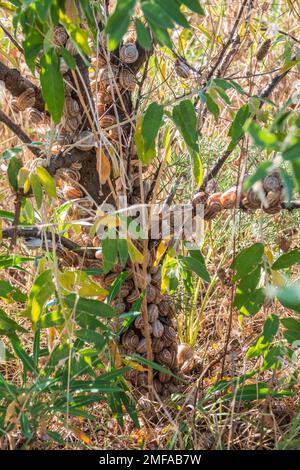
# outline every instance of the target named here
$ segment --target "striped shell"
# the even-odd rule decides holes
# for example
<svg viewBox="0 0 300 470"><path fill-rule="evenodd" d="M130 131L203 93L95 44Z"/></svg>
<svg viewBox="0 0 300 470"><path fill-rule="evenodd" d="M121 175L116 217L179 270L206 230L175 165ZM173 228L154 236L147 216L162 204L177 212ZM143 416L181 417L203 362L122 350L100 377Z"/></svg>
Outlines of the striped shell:
<svg viewBox="0 0 300 470"><path fill-rule="evenodd" d="M261 207L261 201L257 193L252 189L251 188L248 192L243 194L242 199L242 206L246 209L256 209Z"/></svg>
<svg viewBox="0 0 300 470"><path fill-rule="evenodd" d="M121 343L124 348L130 351L135 351L139 343L139 337L135 334L133 330L128 330L123 334L122 338Z"/></svg>
<svg viewBox="0 0 300 470"><path fill-rule="evenodd" d="M224 209L231 209L235 207L236 207L237 194L236 189L237 188L232 188L223 193L220 198L221 205L222 205Z"/></svg>
<svg viewBox="0 0 300 470"><path fill-rule="evenodd" d="M162 337L162 336L164 332L164 327L162 323L158 320L155 320L152 324L152 330L153 336L157 338Z"/></svg>
<svg viewBox="0 0 300 470"><path fill-rule="evenodd" d="M65 74L69 71L69 67L66 61L62 58L60 60L60 70L61 74Z"/></svg>
<svg viewBox="0 0 300 470"><path fill-rule="evenodd" d="M64 106L64 112L67 117L75 117L79 115L80 113L80 108L78 103L77 100L74 99L70 97L66 97L65 99Z"/></svg>
<svg viewBox="0 0 300 470"><path fill-rule="evenodd" d="M161 383L167 383L171 381L171 375L161 372L159 372L159 376L158 376Z"/></svg>
<svg viewBox="0 0 300 470"><path fill-rule="evenodd" d="M107 128L112 126L116 124L116 120L115 116L107 114L100 118L99 123L101 128Z"/></svg>
<svg viewBox="0 0 300 470"><path fill-rule="evenodd" d="M54 29L53 36L53 41L56 46L64 46L66 43L68 39L68 35L64 27L62 26L58 26Z"/></svg>
<svg viewBox="0 0 300 470"><path fill-rule="evenodd" d="M204 217L207 221L208 220L212 218L223 209L223 207L220 201L220 199L222 195L222 193L218 192L219 193L215 193L210 196L209 197L207 201L204 213Z"/></svg>
<svg viewBox="0 0 300 470"><path fill-rule="evenodd" d="M20 94L17 98L17 103L16 101L17 108L21 111L31 107L34 107L35 101L35 92L33 88L28 88Z"/></svg>
<svg viewBox="0 0 300 470"><path fill-rule="evenodd" d="M95 139L94 135L91 131L85 130L79 134L75 147L80 150L85 151L91 151L95 146Z"/></svg>
<svg viewBox="0 0 300 470"><path fill-rule="evenodd" d="M119 56L122 62L127 63L125 64L130 64L135 63L139 56L139 53L137 47L135 43L127 43L123 45L122 45L120 49Z"/></svg>
<svg viewBox="0 0 300 470"><path fill-rule="evenodd" d="M126 297L126 299L128 303L132 303L136 301L140 296L140 294L138 290L133 290L131 294L130 295Z"/></svg>
<svg viewBox="0 0 300 470"><path fill-rule="evenodd" d="M165 345L164 341L161 337L159 338L153 338L152 345L152 349L155 354L160 352L164 349Z"/></svg>
<svg viewBox="0 0 300 470"><path fill-rule="evenodd" d="M80 189L70 185L65 185L62 190L63 194L66 199L72 199L79 198L83 197L83 194L81 190Z"/></svg>
<svg viewBox="0 0 300 470"><path fill-rule="evenodd" d="M139 343L136 349L137 353L141 354L145 354L147 349L146 348L146 339L144 338L142 338Z"/></svg>
<svg viewBox="0 0 300 470"><path fill-rule="evenodd" d="M277 191L279 192L281 190L282 186L280 175L278 171L274 170L263 179L263 187L266 192L273 191Z"/></svg>
<svg viewBox="0 0 300 470"><path fill-rule="evenodd" d="M160 353L156 354L155 358L157 362L168 367L172 367L175 365L176 361L176 354L174 350L166 349L165 347Z"/></svg>
<svg viewBox="0 0 300 470"><path fill-rule="evenodd" d="M100 69L98 75L98 80L100 87L100 88L104 89L108 87L111 83L114 83L114 79L116 79L118 74L118 67L111 65L112 66L107 66Z"/></svg>
<svg viewBox="0 0 300 470"><path fill-rule="evenodd" d="M78 54L78 50L74 42L70 37L67 41L65 48L70 54L74 56Z"/></svg>
<svg viewBox="0 0 300 470"><path fill-rule="evenodd" d="M76 131L81 123L81 118L78 114L78 116L71 117L63 116L62 120L62 124L66 131L72 133Z"/></svg>
<svg viewBox="0 0 300 470"><path fill-rule="evenodd" d="M149 285L148 285L146 290L147 300L150 304L151 303L156 299L157 290L156 287L151 284Z"/></svg>
<svg viewBox="0 0 300 470"><path fill-rule="evenodd" d="M182 61L178 60L175 62L175 66L174 66L176 74L180 77L186 79L190 78L191 72L190 67Z"/></svg>
<svg viewBox="0 0 300 470"><path fill-rule="evenodd" d="M136 87L137 84L135 75L128 69L124 68L120 71L119 78L119 82L122 88L131 92L133 92Z"/></svg>
<svg viewBox="0 0 300 470"><path fill-rule="evenodd" d="M148 304L148 319L150 323L151 323L155 322L158 318L159 314L159 311L157 305L153 304Z"/></svg>
<svg viewBox="0 0 300 470"><path fill-rule="evenodd" d="M39 111L35 108L32 107L28 109L28 116L31 123L36 124L40 124L44 122L44 113L43 113Z"/></svg>

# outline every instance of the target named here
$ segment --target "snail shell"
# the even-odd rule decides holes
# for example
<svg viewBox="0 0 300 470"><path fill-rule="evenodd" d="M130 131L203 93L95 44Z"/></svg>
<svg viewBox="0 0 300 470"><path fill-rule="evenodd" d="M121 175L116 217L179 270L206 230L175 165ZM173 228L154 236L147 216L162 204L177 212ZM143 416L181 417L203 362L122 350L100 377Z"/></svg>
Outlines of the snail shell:
<svg viewBox="0 0 300 470"><path fill-rule="evenodd" d="M18 99L17 97L13 97L11 101L11 106L13 111L17 113L19 113L20 110L18 106Z"/></svg>
<svg viewBox="0 0 300 470"><path fill-rule="evenodd" d="M118 273L110 273L105 276L105 285L109 287L111 286L111 285L114 281L119 275Z"/></svg>
<svg viewBox="0 0 300 470"><path fill-rule="evenodd" d="M158 395L159 394L162 392L163 386L162 381L161 383L158 379L154 379L153 384L154 389Z"/></svg>
<svg viewBox="0 0 300 470"><path fill-rule="evenodd" d="M60 71L62 75L66 74L69 70L69 67L65 60L62 58L60 58Z"/></svg>
<svg viewBox="0 0 300 470"><path fill-rule="evenodd" d="M169 393L174 394L172 393L177 393L178 391L178 387L177 385L173 383L169 383L168 385L168 389Z"/></svg>
<svg viewBox="0 0 300 470"><path fill-rule="evenodd" d="M116 124L117 121L115 116L107 114L103 116L102 116L99 122L101 128L107 128L112 126Z"/></svg>
<svg viewBox="0 0 300 470"><path fill-rule="evenodd" d="M191 72L191 70L189 66L182 61L178 60L176 60L174 68L177 75L182 78L186 79L190 78Z"/></svg>
<svg viewBox="0 0 300 470"><path fill-rule="evenodd" d="M175 314L175 310L173 306L170 301L164 300L159 305L159 312L162 317L173 317Z"/></svg>
<svg viewBox="0 0 300 470"><path fill-rule="evenodd" d="M95 255L94 255L97 260L103 260L103 254L102 250L96 250L95 253Z"/></svg>
<svg viewBox="0 0 300 470"><path fill-rule="evenodd" d="M142 338L139 343L136 350L137 352L137 353L141 354L145 354L147 350L146 347L146 339L144 338Z"/></svg>
<svg viewBox="0 0 300 470"><path fill-rule="evenodd" d="M133 330L128 330L123 334L122 338L121 343L123 347L127 350L132 351L136 351L136 349L139 343L139 337L135 334Z"/></svg>
<svg viewBox="0 0 300 470"><path fill-rule="evenodd" d="M264 190L268 193L270 191L280 192L282 187L282 185L279 171L278 170L274 170L263 179L263 186Z"/></svg>
<svg viewBox="0 0 300 470"><path fill-rule="evenodd" d="M161 338L153 338L152 345L152 349L155 354L160 352L164 349L165 345L163 338L159 337Z"/></svg>
<svg viewBox="0 0 300 470"><path fill-rule="evenodd" d="M123 45L122 45L120 49L119 56L122 62L127 63L125 64L130 64L135 63L139 56L139 53L137 47L135 43L127 43Z"/></svg>
<svg viewBox="0 0 300 470"><path fill-rule="evenodd" d="M68 35L64 27L62 26L58 26L56 27L55 27L53 35L53 41L56 46L64 46L66 43L68 39Z"/></svg>
<svg viewBox="0 0 300 470"><path fill-rule="evenodd" d="M174 343L176 340L177 336L176 331L173 327L169 325L165 325L164 328L164 330L163 339L169 342Z"/></svg>
<svg viewBox="0 0 300 470"><path fill-rule="evenodd" d="M44 122L44 114L36 109L32 107L28 109L28 113L29 119L33 124L40 124Z"/></svg>
<svg viewBox="0 0 300 470"><path fill-rule="evenodd" d="M97 111L99 116L103 116L101 115L104 114L106 109L106 105L102 102L98 102L97 105Z"/></svg>
<svg viewBox="0 0 300 470"><path fill-rule="evenodd" d="M72 169L80 171L82 168L82 162L78 161L76 161L72 163L71 166ZM84 201L89 203L89 205L91 205L91 201L90 200L86 200L88 201Z"/></svg>
<svg viewBox="0 0 300 470"><path fill-rule="evenodd" d="M162 323L158 320L155 320L152 324L152 332L154 337L158 338L162 336L164 332L164 327Z"/></svg>
<svg viewBox="0 0 300 470"><path fill-rule="evenodd" d="M152 323L157 320L159 315L159 311L157 305L153 304L148 304L148 319L150 323Z"/></svg>
<svg viewBox="0 0 300 470"><path fill-rule="evenodd" d="M71 96L73 87L73 84L71 78L69 76L65 76L64 78L64 82L65 96L67 97Z"/></svg>
<svg viewBox="0 0 300 470"><path fill-rule="evenodd" d="M159 372L159 381L162 383L167 383L171 381L171 375L161 372Z"/></svg>
<svg viewBox="0 0 300 470"><path fill-rule="evenodd" d="M218 213L222 211L223 207L220 200L222 193L218 192L219 193L215 193L210 196L209 197L207 201L204 213L204 217L206 220L210 220L212 218Z"/></svg>
<svg viewBox="0 0 300 470"><path fill-rule="evenodd" d="M17 98L16 104L18 109L21 111L31 107L34 107L35 101L35 92L33 88L28 88L20 94Z"/></svg>
<svg viewBox="0 0 300 470"><path fill-rule="evenodd" d="M159 287L161 284L161 269L159 269L156 273L152 274L152 284L157 287Z"/></svg>
<svg viewBox="0 0 300 470"><path fill-rule="evenodd" d="M61 146L69 145L71 143L72 139L70 134L66 129L62 128L60 131L60 132L57 139L57 143Z"/></svg>
<svg viewBox="0 0 300 470"><path fill-rule="evenodd" d="M65 99L64 108L64 112L67 117L75 117L79 115L80 113L80 108L78 103L77 100L74 99L70 97L66 97Z"/></svg>
<svg viewBox="0 0 300 470"><path fill-rule="evenodd" d="M65 185L62 190L63 194L66 199L74 199L83 197L83 194L81 190L80 189L70 185Z"/></svg>
<svg viewBox="0 0 300 470"><path fill-rule="evenodd" d="M139 373L137 377L137 385L140 386L147 387L148 381L147 373L145 373L141 372L143 373Z"/></svg>
<svg viewBox="0 0 300 470"><path fill-rule="evenodd" d="M110 67L106 66L100 69L98 75L98 80L100 88L104 89L106 88L112 83L116 80L118 73L118 67L113 65L108 66Z"/></svg>
<svg viewBox="0 0 300 470"><path fill-rule="evenodd" d="M242 206L246 209L256 209L261 207L261 201L257 193L251 188L248 192L243 194L242 201Z"/></svg>
<svg viewBox="0 0 300 470"><path fill-rule="evenodd" d="M194 353L192 349L189 345L185 343L182 343L178 345L178 348L177 357L178 366L180 369L185 362L190 360L194 357Z"/></svg>
<svg viewBox="0 0 300 470"><path fill-rule="evenodd" d="M134 326L138 329L142 329L144 326L144 321L142 316L140 315L135 319Z"/></svg>
<svg viewBox="0 0 300 470"><path fill-rule="evenodd" d="M81 123L81 118L78 114L78 116L71 117L63 116L62 120L62 124L66 131L72 133L74 133L78 128Z"/></svg>
<svg viewBox="0 0 300 470"><path fill-rule="evenodd" d="M194 208L199 204L205 205L206 202L209 196L206 192L202 191L194 195L194 196L192 199L192 204Z"/></svg>
<svg viewBox="0 0 300 470"><path fill-rule="evenodd" d="M120 302L115 303L114 305L114 309L116 314L119 315L125 312L126 308L126 306L124 302L118 301Z"/></svg>
<svg viewBox="0 0 300 470"><path fill-rule="evenodd" d="M78 50L75 44L71 38L70 37L67 41L65 48L70 54L74 56L78 54Z"/></svg>
<svg viewBox="0 0 300 470"><path fill-rule="evenodd" d="M78 141L76 143L75 147L80 150L85 151L91 151L95 146L95 139L94 134L90 131L86 130L82 132L81 132L78 137Z"/></svg>
<svg viewBox="0 0 300 470"><path fill-rule="evenodd" d="M174 366L176 361L176 355L175 351L168 349L164 348L162 351L155 356L157 362L170 368Z"/></svg>
<svg viewBox="0 0 300 470"><path fill-rule="evenodd" d="M273 214L279 212L281 209L281 192L273 191L269 191L266 197L267 207L263 208L265 212L269 214Z"/></svg>
<svg viewBox="0 0 300 470"><path fill-rule="evenodd" d="M126 297L127 302L130 303L134 303L140 296L140 294L138 290L133 290L131 294L130 295Z"/></svg>
<svg viewBox="0 0 300 470"><path fill-rule="evenodd" d="M232 188L223 193L220 198L221 205L222 205L224 209L231 209L235 207L236 207L236 203L237 197L236 188Z"/></svg>
<svg viewBox="0 0 300 470"><path fill-rule="evenodd" d="M152 334L152 324L148 323L149 334ZM141 331L142 335L144 336L146 335L145 328L142 328Z"/></svg>
<svg viewBox="0 0 300 470"><path fill-rule="evenodd" d="M121 70L119 76L119 82L122 88L131 92L133 92L135 90L136 84L137 84L135 75L128 69L124 68L122 69Z"/></svg>
<svg viewBox="0 0 300 470"><path fill-rule="evenodd" d="M147 300L150 304L151 303L156 299L157 290L156 287L151 284L149 285L148 285L146 290Z"/></svg>
<svg viewBox="0 0 300 470"><path fill-rule="evenodd" d="M74 182L79 182L81 177L80 172L77 170L70 168L65 168L67 169L63 169L62 176L63 177L69 181Z"/></svg>
<svg viewBox="0 0 300 470"><path fill-rule="evenodd" d="M134 370L135 369L130 369L130 370L125 372L124 375L125 379L128 380L133 383L136 383L138 374L138 371Z"/></svg>

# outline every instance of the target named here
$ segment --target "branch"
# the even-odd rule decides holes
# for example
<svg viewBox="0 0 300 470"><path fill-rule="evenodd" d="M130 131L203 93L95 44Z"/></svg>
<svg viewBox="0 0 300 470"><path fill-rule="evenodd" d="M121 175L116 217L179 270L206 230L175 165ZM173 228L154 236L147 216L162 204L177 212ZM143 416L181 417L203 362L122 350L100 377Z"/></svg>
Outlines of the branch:
<svg viewBox="0 0 300 470"><path fill-rule="evenodd" d="M29 80L23 77L17 69L11 69L0 61L0 81L3 81L7 90L14 96L19 96L23 92L29 88L33 88L35 92L35 105L34 107L43 112L45 111L44 101L41 94L41 90L33 83Z"/></svg>
<svg viewBox="0 0 300 470"><path fill-rule="evenodd" d="M2 111L0 109L0 122L2 122L20 139L36 157L40 157L41 156L41 152L40 151L37 147L32 144L32 141L28 135L15 123Z"/></svg>
<svg viewBox="0 0 300 470"><path fill-rule="evenodd" d="M233 150L226 150L220 158L216 162L213 168L203 180L203 182L201 186L200 191L204 190L208 182L216 176L228 158L231 154ZM270 83L261 93L258 98L265 99L269 97L276 87L289 72L292 67L282 73L275 76ZM244 134L242 134L236 143L238 143L244 136ZM291 61L296 60L296 56L294 56ZM261 106L265 103L261 103L260 107ZM254 118L255 120L255 115Z"/></svg>

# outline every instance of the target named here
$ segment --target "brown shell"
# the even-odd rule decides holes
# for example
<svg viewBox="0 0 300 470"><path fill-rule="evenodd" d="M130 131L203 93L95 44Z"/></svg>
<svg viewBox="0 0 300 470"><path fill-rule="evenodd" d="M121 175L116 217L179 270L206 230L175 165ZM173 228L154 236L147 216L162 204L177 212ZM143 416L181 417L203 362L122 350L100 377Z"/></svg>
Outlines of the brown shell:
<svg viewBox="0 0 300 470"><path fill-rule="evenodd" d="M192 204L194 208L199 204L205 205L206 202L209 196L206 192L202 191L194 195L194 196L192 199Z"/></svg>
<svg viewBox="0 0 300 470"><path fill-rule="evenodd" d="M78 54L78 50L74 42L70 37L67 41L66 45L65 47L70 54L74 56Z"/></svg>
<svg viewBox="0 0 300 470"><path fill-rule="evenodd" d="M147 286L146 292L147 298L147 302L151 303L155 300L157 293L157 288L151 284Z"/></svg>
<svg viewBox="0 0 300 470"><path fill-rule="evenodd" d="M67 145L68 145L71 143L72 139L70 134L66 129L62 128L60 131L60 132L57 139L57 143L62 146Z"/></svg>
<svg viewBox="0 0 300 470"><path fill-rule="evenodd" d="M63 169L63 177L69 181L75 182L79 182L81 177L81 176L79 171L72 168L67 168Z"/></svg>
<svg viewBox="0 0 300 470"><path fill-rule="evenodd" d="M178 385L177 385L173 383L169 383L168 385L168 389L169 393L173 394L174 393L178 393Z"/></svg>
<svg viewBox="0 0 300 470"><path fill-rule="evenodd" d="M256 209L261 207L261 201L259 198L258 194L252 189L251 188L248 192L243 194L242 197L242 206L247 209Z"/></svg>
<svg viewBox="0 0 300 470"><path fill-rule="evenodd" d="M64 106L64 114L68 117L75 117L79 115L80 113L80 108L78 103L77 100L74 99L70 97L66 97L65 99Z"/></svg>
<svg viewBox="0 0 300 470"><path fill-rule="evenodd" d="M125 312L126 308L126 306L124 302L120 301L119 301L115 303L114 306L113 305L116 314L119 315Z"/></svg>
<svg viewBox="0 0 300 470"><path fill-rule="evenodd" d="M64 83L65 95L66 97L70 97L72 93L73 87L73 83L70 77L69 76L65 76L64 79Z"/></svg>
<svg viewBox="0 0 300 470"><path fill-rule="evenodd" d="M112 82L112 85L117 78L118 72L118 67L113 65L110 66L106 66L100 69L98 75L98 81L100 88L104 89L108 87Z"/></svg>
<svg viewBox="0 0 300 470"><path fill-rule="evenodd" d="M40 124L44 122L44 117L45 117L44 113L43 113L39 111L35 108L32 107L28 109L28 116L31 123L36 124Z"/></svg>
<svg viewBox="0 0 300 470"><path fill-rule="evenodd" d="M163 300L159 305L159 311L161 316L164 317L172 317L175 315L175 311L174 307L171 303L171 302L167 300Z"/></svg>
<svg viewBox="0 0 300 470"><path fill-rule="evenodd" d="M121 61L127 64L130 64L135 63L139 56L139 53L137 47L135 43L126 43L120 47L119 56Z"/></svg>
<svg viewBox="0 0 300 470"><path fill-rule="evenodd" d="M153 353L158 353L162 351L164 349L165 345L165 344L162 338L153 338L152 343L152 349Z"/></svg>
<svg viewBox="0 0 300 470"><path fill-rule="evenodd" d="M124 68L122 68L119 75L119 82L122 88L131 92L135 90L137 83L135 75L128 69Z"/></svg>
<svg viewBox="0 0 300 470"><path fill-rule="evenodd" d="M79 171L82 169L82 162L78 161L76 161L72 163L71 166L72 169ZM88 201L90 205L92 203L88 200L87 203Z"/></svg>
<svg viewBox="0 0 300 470"><path fill-rule="evenodd" d="M112 126L116 124L117 121L115 116L107 114L100 118L99 123L101 128L107 128Z"/></svg>
<svg viewBox="0 0 300 470"><path fill-rule="evenodd" d="M141 372L143 373L139 373L137 377L137 384L138 386L142 386L147 387L148 382L148 378L147 373Z"/></svg>
<svg viewBox="0 0 300 470"><path fill-rule="evenodd" d="M164 332L164 326L159 320L155 320L152 324L152 330L153 336L157 338L162 337L162 336Z"/></svg>
<svg viewBox="0 0 300 470"><path fill-rule="evenodd" d="M62 26L56 26L53 33L53 41L56 46L64 46L66 43L68 39L68 35L64 27Z"/></svg>
<svg viewBox="0 0 300 470"><path fill-rule="evenodd" d="M100 117L104 114L106 109L106 105L104 103L100 102L98 102L97 105L97 110L98 114Z"/></svg>
<svg viewBox="0 0 300 470"><path fill-rule="evenodd" d="M159 372L159 381L162 383L167 383L171 381L171 375L161 372Z"/></svg>
<svg viewBox="0 0 300 470"><path fill-rule="evenodd" d="M140 296L140 294L138 290L133 290L131 294L130 295L126 297L126 299L128 303L132 303L136 301Z"/></svg>
<svg viewBox="0 0 300 470"><path fill-rule="evenodd" d="M80 189L70 185L65 185L62 190L63 194L66 199L74 199L83 197L83 194L81 190Z"/></svg>
<svg viewBox="0 0 300 470"><path fill-rule="evenodd" d="M168 341L172 342L172 343L176 341L177 335L176 330L170 325L165 325L164 327L164 331L163 338L167 340Z"/></svg>
<svg viewBox="0 0 300 470"><path fill-rule="evenodd" d="M176 74L180 77L186 79L190 78L191 74L191 70L189 66L182 61L178 60L175 62L175 66L174 66Z"/></svg>
<svg viewBox="0 0 300 470"><path fill-rule="evenodd" d="M144 338L142 338L139 343L136 350L137 352L137 353L141 354L145 354L147 349L146 348L146 339Z"/></svg>
<svg viewBox="0 0 300 470"><path fill-rule="evenodd" d="M262 61L266 56L267 55L271 45L271 39L266 39L259 49L256 56L258 61Z"/></svg>
<svg viewBox="0 0 300 470"><path fill-rule="evenodd" d="M221 205L222 205L224 209L231 209L235 207L236 207L237 195L236 188L231 188L233 189L228 190L221 195L220 199Z"/></svg>
<svg viewBox="0 0 300 470"><path fill-rule="evenodd" d="M148 304L148 319L150 323L152 323L157 320L159 315L159 311L157 305L153 304Z"/></svg>
<svg viewBox="0 0 300 470"><path fill-rule="evenodd" d="M20 110L18 106L18 99L17 97L13 97L11 101L11 106L13 111L17 113L21 112L20 111Z"/></svg>
<svg viewBox="0 0 300 470"><path fill-rule="evenodd" d="M69 66L66 61L62 58L60 60L60 70L61 74L65 75L69 70Z"/></svg>
<svg viewBox="0 0 300 470"><path fill-rule="evenodd" d="M18 109L21 111L31 107L34 107L35 101L35 92L33 88L28 88L18 96L16 104Z"/></svg>
<svg viewBox="0 0 300 470"><path fill-rule="evenodd" d="M95 146L95 139L94 135L91 131L87 130L86 130L82 132L78 136L75 147L83 151L91 151Z"/></svg>
<svg viewBox="0 0 300 470"><path fill-rule="evenodd" d="M268 174L263 180L263 186L264 190L268 193L270 191L280 192L282 187L282 185L279 171L278 170L274 170Z"/></svg>
<svg viewBox="0 0 300 470"><path fill-rule="evenodd" d="M161 393L163 388L163 384L157 379L154 379L153 384L154 390L155 390L157 394L160 394Z"/></svg>
<svg viewBox="0 0 300 470"><path fill-rule="evenodd" d="M204 212L204 217L206 220L210 220L212 218L218 213L222 211L223 207L220 200L220 199L223 193L219 192L213 194L208 198Z"/></svg>
<svg viewBox="0 0 300 470"><path fill-rule="evenodd" d="M159 269L156 273L152 274L152 284L157 287L160 287L161 283L161 269Z"/></svg>
<svg viewBox="0 0 300 470"><path fill-rule="evenodd" d="M178 367L181 368L182 366L186 361L190 360L194 357L194 353L191 347L186 343L182 343L178 345L177 357Z"/></svg>
<svg viewBox="0 0 300 470"><path fill-rule="evenodd" d="M168 349L164 348L160 353L156 354L155 358L157 362L170 368L174 366L176 362L176 355L175 351Z"/></svg>
<svg viewBox="0 0 300 470"><path fill-rule="evenodd" d="M144 326L144 321L142 316L140 315L135 319L134 326L138 329L142 329Z"/></svg>
<svg viewBox="0 0 300 470"><path fill-rule="evenodd" d="M139 337L135 334L133 330L128 330L123 334L122 338L121 343L123 347L127 350L132 351L136 351L136 349L139 343Z"/></svg>
<svg viewBox="0 0 300 470"><path fill-rule="evenodd" d="M72 133L74 133L78 128L81 123L81 119L80 116L69 117L65 116L62 119L62 124L66 131Z"/></svg>

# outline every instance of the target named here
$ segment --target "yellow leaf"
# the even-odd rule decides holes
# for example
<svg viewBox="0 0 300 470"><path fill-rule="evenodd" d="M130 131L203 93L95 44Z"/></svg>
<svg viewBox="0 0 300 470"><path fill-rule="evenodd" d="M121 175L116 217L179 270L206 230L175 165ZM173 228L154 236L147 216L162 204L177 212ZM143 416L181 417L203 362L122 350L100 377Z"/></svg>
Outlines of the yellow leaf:
<svg viewBox="0 0 300 470"><path fill-rule="evenodd" d="M74 0L66 0L65 3L65 10L66 14L70 20L74 23L78 23L78 13L76 3Z"/></svg>
<svg viewBox="0 0 300 470"><path fill-rule="evenodd" d="M79 429L74 426L70 426L69 424L69 428L78 439L83 442L87 445L92 445L92 442L90 438L84 433Z"/></svg>
<svg viewBox="0 0 300 470"><path fill-rule="evenodd" d="M59 273L58 277L60 284L66 291L70 292L74 292L78 293L81 297L94 297L98 296L105 297L109 292L100 285L92 280L87 273L77 270L79 271L66 271L63 273Z"/></svg>
<svg viewBox="0 0 300 470"><path fill-rule="evenodd" d="M140 364L134 361L132 361L128 359L124 358L123 361L125 365L131 368L141 372L147 371L147 369L145 368Z"/></svg>
<svg viewBox="0 0 300 470"><path fill-rule="evenodd" d="M37 167L36 169L36 173L38 177L46 192L50 198L55 198L56 196L56 188L55 183L53 179L48 172L44 167Z"/></svg>
<svg viewBox="0 0 300 470"><path fill-rule="evenodd" d="M277 287L284 287L286 283L284 276L278 271L273 271L272 269L272 284Z"/></svg>
<svg viewBox="0 0 300 470"><path fill-rule="evenodd" d="M270 247L266 246L264 250L264 253L270 265L273 263L273 255L271 250Z"/></svg>
<svg viewBox="0 0 300 470"><path fill-rule="evenodd" d="M144 257L142 253L136 248L130 239L127 239L129 256L133 262L134 263L143 264Z"/></svg>
<svg viewBox="0 0 300 470"><path fill-rule="evenodd" d="M154 266L158 266L159 263L166 250L168 246L168 241L166 240L162 240L159 244L158 249L157 247L156 258L154 264Z"/></svg>
<svg viewBox="0 0 300 470"><path fill-rule="evenodd" d="M109 177L111 172L111 166L110 161L108 158L101 149L97 149L97 154L96 152L97 158L97 168L99 176L99 179L101 184L105 184Z"/></svg>

